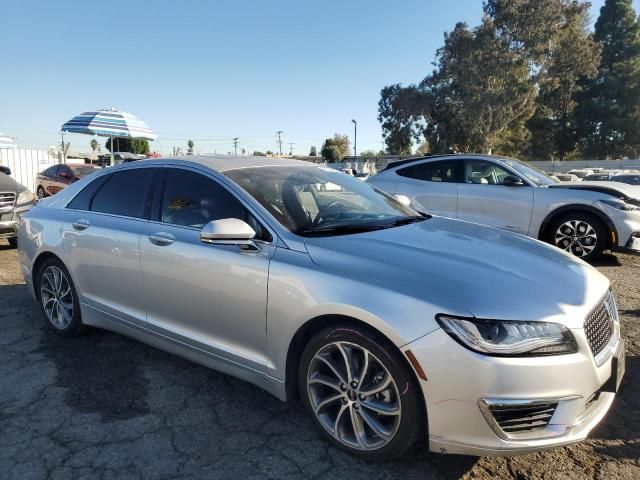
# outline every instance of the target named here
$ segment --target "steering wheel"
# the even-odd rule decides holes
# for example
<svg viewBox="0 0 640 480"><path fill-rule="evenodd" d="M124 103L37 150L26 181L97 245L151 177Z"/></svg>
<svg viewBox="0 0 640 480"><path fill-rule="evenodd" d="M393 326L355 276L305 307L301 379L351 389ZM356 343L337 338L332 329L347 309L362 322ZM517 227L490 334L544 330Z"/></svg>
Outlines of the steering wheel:
<svg viewBox="0 0 640 480"><path fill-rule="evenodd" d="M311 226L313 228L317 227L320 221L320 220L325 218L325 213L338 206L344 209L339 201L334 201L319 209L318 213L313 221Z"/></svg>

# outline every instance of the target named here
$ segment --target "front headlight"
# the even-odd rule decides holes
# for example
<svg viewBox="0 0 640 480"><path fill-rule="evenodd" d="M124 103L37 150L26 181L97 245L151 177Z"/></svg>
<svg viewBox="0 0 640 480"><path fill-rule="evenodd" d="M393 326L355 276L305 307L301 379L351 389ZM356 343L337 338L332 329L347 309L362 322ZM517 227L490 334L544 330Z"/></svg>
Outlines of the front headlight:
<svg viewBox="0 0 640 480"><path fill-rule="evenodd" d="M486 355L503 356L527 356L550 355L574 353L578 350L573 336L567 328L559 324L547 322L496 320L484 320L472 318L463 318L440 315L436 318L442 327L455 341L470 349Z"/></svg>
<svg viewBox="0 0 640 480"><path fill-rule="evenodd" d="M640 211L640 207L625 202L621 200L600 200L600 202L620 210L627 211Z"/></svg>
<svg viewBox="0 0 640 480"><path fill-rule="evenodd" d="M17 198L16 205L17 207L22 206L27 204L32 203L35 201L35 197L32 192L28 191L30 190L26 190L19 193Z"/></svg>

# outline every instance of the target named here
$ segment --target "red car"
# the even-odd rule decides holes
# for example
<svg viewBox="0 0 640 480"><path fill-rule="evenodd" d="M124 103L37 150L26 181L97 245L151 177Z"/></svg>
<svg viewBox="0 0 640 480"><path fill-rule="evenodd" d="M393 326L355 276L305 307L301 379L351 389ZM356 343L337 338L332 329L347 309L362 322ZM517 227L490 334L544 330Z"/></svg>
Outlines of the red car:
<svg viewBox="0 0 640 480"><path fill-rule="evenodd" d="M82 164L60 164L48 168L36 176L36 195L41 199L56 193L72 183L100 169L98 165Z"/></svg>

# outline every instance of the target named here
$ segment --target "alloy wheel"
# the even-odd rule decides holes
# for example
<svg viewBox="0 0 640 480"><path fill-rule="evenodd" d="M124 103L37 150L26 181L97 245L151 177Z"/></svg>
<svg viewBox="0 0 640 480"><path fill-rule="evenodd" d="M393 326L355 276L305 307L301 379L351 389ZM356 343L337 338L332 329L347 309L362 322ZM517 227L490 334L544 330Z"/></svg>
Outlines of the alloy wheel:
<svg viewBox="0 0 640 480"><path fill-rule="evenodd" d="M556 246L565 250L579 257L586 257L595 249L598 242L597 233L593 226L582 220L568 220L559 226L555 234L555 242Z"/></svg>
<svg viewBox="0 0 640 480"><path fill-rule="evenodd" d="M320 349L311 360L307 374L307 391L312 409L319 422L331 436L344 445L359 450L366 451L378 449L389 443L394 437L400 424L401 416L401 404L398 388L390 372L379 359L364 347L348 342L333 342Z"/></svg>
<svg viewBox="0 0 640 480"><path fill-rule="evenodd" d="M46 196L45 195L44 191L41 186L40 188L37 189L37 195L38 199L42 199Z"/></svg>
<svg viewBox="0 0 640 480"><path fill-rule="evenodd" d="M46 316L49 322L56 328L62 330L66 329L71 324L73 317L73 294L71 288L70 283L65 274L59 267L53 265L46 268L42 275L40 285L40 298Z"/></svg>

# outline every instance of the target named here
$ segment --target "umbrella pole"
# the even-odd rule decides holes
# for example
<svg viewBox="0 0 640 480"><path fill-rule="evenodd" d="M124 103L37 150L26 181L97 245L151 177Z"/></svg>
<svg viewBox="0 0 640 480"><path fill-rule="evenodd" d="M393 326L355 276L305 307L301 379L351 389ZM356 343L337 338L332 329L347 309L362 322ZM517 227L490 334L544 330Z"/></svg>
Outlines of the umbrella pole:
<svg viewBox="0 0 640 480"><path fill-rule="evenodd" d="M111 153L110 157L110 164L111 166L114 162L113 161L114 158L113 153L113 136L110 136L111 147L110 152Z"/></svg>

